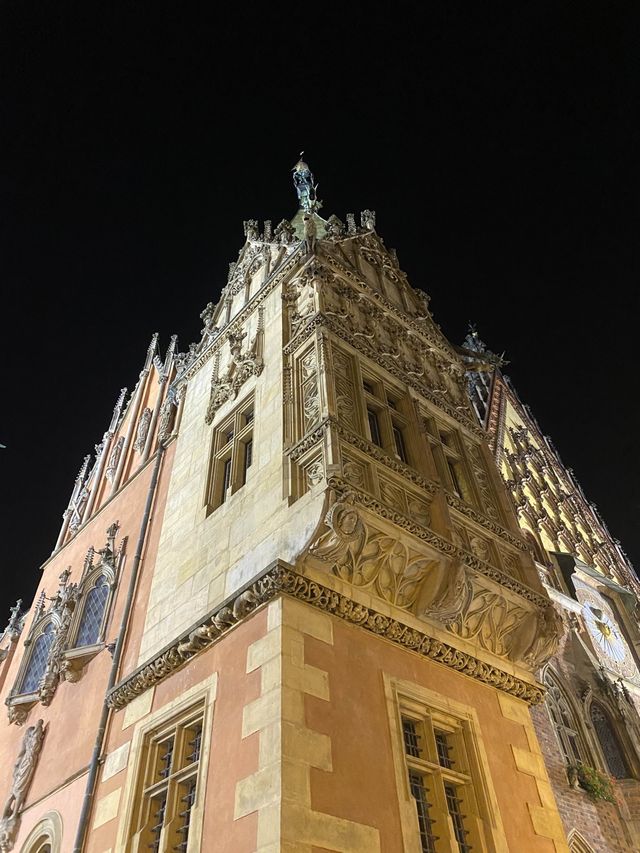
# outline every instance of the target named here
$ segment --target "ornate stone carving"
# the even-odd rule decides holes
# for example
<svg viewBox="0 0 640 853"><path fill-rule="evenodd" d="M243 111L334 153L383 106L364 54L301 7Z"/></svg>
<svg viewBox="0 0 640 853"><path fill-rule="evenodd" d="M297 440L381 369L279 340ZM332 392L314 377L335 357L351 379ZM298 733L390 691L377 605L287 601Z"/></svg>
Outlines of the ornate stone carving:
<svg viewBox="0 0 640 853"><path fill-rule="evenodd" d="M324 522L328 530L320 535L310 547L308 553L312 563L318 561L340 578L360 587L369 588L382 598L399 607L412 609L420 595L420 607L422 613L436 616L442 604L442 621L448 621L450 608L458 606L450 600L457 594L451 589L451 597L444 591L445 581L434 581L423 594L421 585L428 573L438 575L440 571L438 556L429 557L411 550L402 542L365 524L348 495L344 495L331 506L326 515Z"/></svg>
<svg viewBox="0 0 640 853"><path fill-rule="evenodd" d="M426 577L421 587L416 611L417 615L432 618L449 626L466 613L470 605L473 591L470 572L464 564L457 560L440 560L435 562L433 569Z"/></svg>
<svg viewBox="0 0 640 853"><path fill-rule="evenodd" d="M35 725L27 728L24 735L21 747L14 765L10 791L4 806L0 823L0 853L8 853L13 849L21 818L20 813L22 809L31 783L42 746L45 732L43 721L41 718Z"/></svg>
<svg viewBox="0 0 640 853"><path fill-rule="evenodd" d="M335 376L336 405L338 418L350 429L357 430L356 393L351 360L345 355L334 348L333 353L333 363Z"/></svg>
<svg viewBox="0 0 640 853"><path fill-rule="evenodd" d="M44 705L49 705L52 700L59 682L62 676L62 668L64 661L64 651L66 647L72 616L77 600L78 590L76 584L68 584L69 569L61 574L59 588L56 594L51 600L51 604L46 616L51 616L54 628L54 636L49 652L48 660L38 692L40 700Z"/></svg>
<svg viewBox="0 0 640 853"><path fill-rule="evenodd" d="M311 488L323 480L324 476L324 466L322 460L315 460L305 468L305 472L308 485Z"/></svg>
<svg viewBox="0 0 640 853"><path fill-rule="evenodd" d="M143 410L140 416L138 423L136 437L134 444L134 448L137 452L142 453L144 449L150 424L152 417L152 410L148 407Z"/></svg>
<svg viewBox="0 0 640 853"><path fill-rule="evenodd" d="M532 613L528 613L511 636L509 644L509 657L515 661L522 660L534 670L540 669L556 652L563 629L562 619L552 605L548 605L544 610L538 610Z"/></svg>
<svg viewBox="0 0 640 853"><path fill-rule="evenodd" d="M289 221L284 219L276 226L275 233L276 241L284 245L287 245L295 241L295 233L293 227Z"/></svg>
<svg viewBox="0 0 640 853"><path fill-rule="evenodd" d="M486 663L398 620L382 614L324 585L305 577L284 564L280 564L266 572L247 588L223 604L185 635L144 665L124 681L114 687L107 698L109 706L116 709L124 708L130 701L167 677L258 607L282 594L289 595L394 643L519 698L531 705L541 703L544 694L540 685L521 680L511 673Z"/></svg>
<svg viewBox="0 0 640 853"><path fill-rule="evenodd" d="M167 393L167 395L161 406L159 415L158 428L158 441L161 442L165 441L170 437L175 419L176 408L177 404L175 388L171 387Z"/></svg>
<svg viewBox="0 0 640 853"><path fill-rule="evenodd" d="M10 617L2 636L3 638L6 637L12 642L16 642L20 635L24 625L24 621L26 616L26 612L21 611L22 599L18 599L15 605L10 610Z"/></svg>
<svg viewBox="0 0 640 853"><path fill-rule="evenodd" d="M115 477L122 451L124 446L125 438L124 436L120 436L112 449L108 462L105 474L106 478L109 482L113 482Z"/></svg>
<svg viewBox="0 0 640 853"><path fill-rule="evenodd" d="M303 415L304 419L303 428L305 433L318 423L320 416L320 399L317 369L317 356L315 347L312 347L300 360L300 377Z"/></svg>
<svg viewBox="0 0 640 853"><path fill-rule="evenodd" d="M246 334L237 328L231 329L227 334L230 352L230 364L222 377L218 376L218 361L215 365L212 379L209 404L206 415L206 423L211 424L217 411L227 400L235 398L243 384L252 376L261 375L264 365L261 353L262 349L262 320L260 316L256 334L248 350L243 352L242 344Z"/></svg>

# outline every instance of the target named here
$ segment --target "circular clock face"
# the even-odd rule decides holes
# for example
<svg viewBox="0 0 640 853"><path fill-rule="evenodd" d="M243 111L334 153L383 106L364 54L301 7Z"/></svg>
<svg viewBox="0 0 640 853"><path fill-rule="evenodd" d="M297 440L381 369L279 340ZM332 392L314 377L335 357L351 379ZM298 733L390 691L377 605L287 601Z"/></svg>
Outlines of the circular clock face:
<svg viewBox="0 0 640 853"><path fill-rule="evenodd" d="M596 645L597 650L601 651L615 669L626 674L630 674L636 670L627 645L618 628L610 615L592 603L584 603L583 612L587 628Z"/></svg>

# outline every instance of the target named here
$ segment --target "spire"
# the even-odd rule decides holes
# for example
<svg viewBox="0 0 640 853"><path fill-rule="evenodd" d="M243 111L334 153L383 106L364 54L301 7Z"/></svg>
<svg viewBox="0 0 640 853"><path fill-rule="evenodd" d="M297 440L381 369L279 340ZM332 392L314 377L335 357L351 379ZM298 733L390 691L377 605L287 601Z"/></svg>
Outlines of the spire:
<svg viewBox="0 0 640 853"><path fill-rule="evenodd" d="M319 209L322 203L317 198L316 192L317 186L314 182L314 177L308 165L301 159L305 151L301 151L298 163L292 168L294 185L299 201L300 209L307 213L313 213Z"/></svg>

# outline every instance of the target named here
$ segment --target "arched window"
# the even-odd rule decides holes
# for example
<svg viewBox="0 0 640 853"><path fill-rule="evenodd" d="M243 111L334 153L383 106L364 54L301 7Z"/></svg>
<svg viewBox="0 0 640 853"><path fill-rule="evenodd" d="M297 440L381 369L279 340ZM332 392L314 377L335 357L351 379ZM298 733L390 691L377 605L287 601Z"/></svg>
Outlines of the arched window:
<svg viewBox="0 0 640 853"><path fill-rule="evenodd" d="M52 811L47 814L32 830L20 849L20 853L59 853L61 847L62 835L62 821L59 813Z"/></svg>
<svg viewBox="0 0 640 853"><path fill-rule="evenodd" d="M33 693L37 691L43 678L48 661L50 651L54 636L53 624L49 621L46 626L33 642L31 652L24 673L18 693L23 694Z"/></svg>
<svg viewBox="0 0 640 853"><path fill-rule="evenodd" d="M568 765L574 765L578 763L588 763L586 751L582 737L579 730L579 725L574 712L551 669L547 669L544 676L544 683L547 688L546 704L565 760Z"/></svg>
<svg viewBox="0 0 640 853"><path fill-rule="evenodd" d="M106 605L110 594L110 586L104 575L100 575L85 596L83 607L76 638L75 647L95 645L100 639Z"/></svg>
<svg viewBox="0 0 640 853"><path fill-rule="evenodd" d="M620 744L610 720L607 714L599 704L592 702L590 712L590 716L609 771L613 777L620 779L630 777L630 773Z"/></svg>

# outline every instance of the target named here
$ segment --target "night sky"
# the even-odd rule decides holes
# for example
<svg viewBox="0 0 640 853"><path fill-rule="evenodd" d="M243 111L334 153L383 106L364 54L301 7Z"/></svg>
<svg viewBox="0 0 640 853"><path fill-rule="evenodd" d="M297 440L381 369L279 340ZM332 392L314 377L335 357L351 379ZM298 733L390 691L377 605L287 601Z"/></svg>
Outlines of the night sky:
<svg viewBox="0 0 640 853"><path fill-rule="evenodd" d="M375 208L379 233L397 252L410 281L430 294L435 318L452 341L461 342L471 320L490 349L507 354L507 373L636 565L640 565L640 467L638 459L638 294L639 20L636 3L385 4L383 13L371 5L290 4L280 15L272 4L242 4L13 2L0 5L0 259L3 335L0 473L3 613L19 594L29 603L39 578L39 567L52 551L78 468L105 431L120 387L134 387L152 333L158 330L163 350L174 332L183 350L198 336L204 304L217 298L243 241L243 219L279 220L297 210L289 172L301 149L315 174L325 217Z"/></svg>

